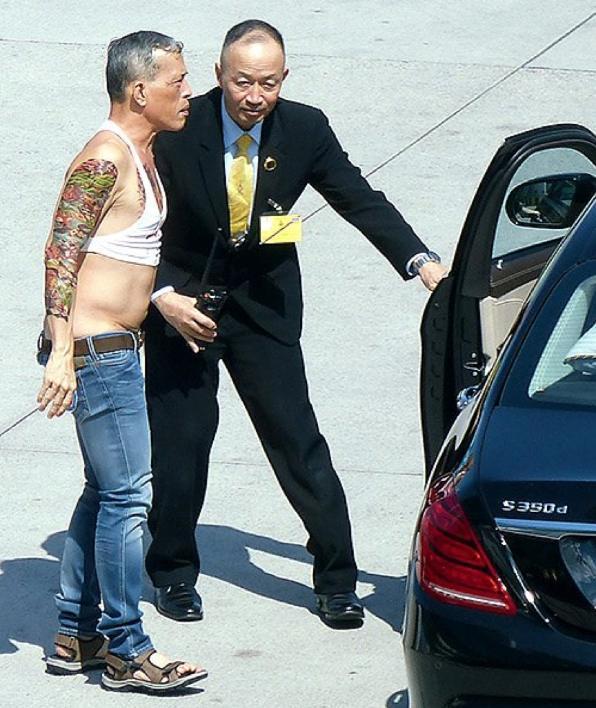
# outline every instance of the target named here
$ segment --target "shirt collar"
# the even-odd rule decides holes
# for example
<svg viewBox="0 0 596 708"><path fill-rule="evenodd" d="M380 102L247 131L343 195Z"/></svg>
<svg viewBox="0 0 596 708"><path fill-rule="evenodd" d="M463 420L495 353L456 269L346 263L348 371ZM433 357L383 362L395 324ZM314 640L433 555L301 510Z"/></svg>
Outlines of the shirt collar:
<svg viewBox="0 0 596 708"><path fill-rule="evenodd" d="M222 94L221 105L221 111L223 131L224 150L229 150L239 137L246 133L251 136L257 145L260 145L262 126L262 120L255 124L249 131L245 131L236 124L229 115L225 106L223 95Z"/></svg>

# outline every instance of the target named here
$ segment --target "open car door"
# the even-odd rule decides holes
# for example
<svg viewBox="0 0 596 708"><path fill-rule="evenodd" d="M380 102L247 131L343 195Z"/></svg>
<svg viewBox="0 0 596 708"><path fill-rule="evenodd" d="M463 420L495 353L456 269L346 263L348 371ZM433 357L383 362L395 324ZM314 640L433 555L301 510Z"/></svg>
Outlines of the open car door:
<svg viewBox="0 0 596 708"><path fill-rule="evenodd" d="M422 320L421 408L426 470L429 474L445 436L458 414L457 399L459 392L483 382L530 291L553 251L575 222L596 189L596 136L586 128L578 125L552 125L519 134L507 139L493 158L474 198L460 237L449 276L441 282L428 301Z"/></svg>

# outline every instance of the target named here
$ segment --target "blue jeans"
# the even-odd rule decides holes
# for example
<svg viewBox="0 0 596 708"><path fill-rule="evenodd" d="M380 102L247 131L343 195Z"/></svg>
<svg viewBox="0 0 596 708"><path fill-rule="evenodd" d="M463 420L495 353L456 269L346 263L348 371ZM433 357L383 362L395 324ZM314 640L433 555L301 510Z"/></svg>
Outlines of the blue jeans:
<svg viewBox="0 0 596 708"><path fill-rule="evenodd" d="M56 597L61 633L82 636L102 633L109 638L109 651L125 659L133 658L152 647L151 641L143 630L139 605L142 588L143 557L142 524L146 520L151 501L150 441L143 380L138 351L125 349L98 355L90 342L91 354L85 357L85 365L77 370L77 398L73 410L78 438L84 462L85 485L73 514L67 535L60 573L60 590ZM103 614L99 608L103 600Z"/></svg>

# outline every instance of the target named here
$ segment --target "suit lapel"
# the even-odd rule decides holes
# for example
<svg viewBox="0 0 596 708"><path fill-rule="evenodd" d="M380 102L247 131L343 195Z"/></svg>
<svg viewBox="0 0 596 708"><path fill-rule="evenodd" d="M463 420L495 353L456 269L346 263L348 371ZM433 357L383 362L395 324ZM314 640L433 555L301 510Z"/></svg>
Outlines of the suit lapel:
<svg viewBox="0 0 596 708"><path fill-rule="evenodd" d="M220 104L222 94L217 90L212 92L209 102L205 105L204 114L199 116L195 127L193 143L207 194L215 214L217 223L223 230L226 240L229 238L229 223L224 159L223 139ZM196 200L202 201L201 190L196 190L195 195ZM204 203L197 203L198 209L204 209Z"/></svg>
<svg viewBox="0 0 596 708"><path fill-rule="evenodd" d="M215 89L209 94L209 100L201 109L201 114L197 115L193 131L192 145L196 155L207 195L214 211L217 222L226 241L230 236L221 113L221 90ZM260 214L274 211L267 199L275 200L280 172L280 167L286 158L283 146L283 136L277 109L264 121L258 156L256 191L254 196L249 237L251 243L258 242L259 218ZM205 209L201 189L192 191L198 209Z"/></svg>
<svg viewBox="0 0 596 708"><path fill-rule="evenodd" d="M267 203L269 199L276 201L277 188L280 171L279 167L284 164L286 158L283 146L283 137L277 113L275 110L264 122L262 131L258 158L256 190L253 203L250 231L250 240L258 242L259 224L259 218L261 214L274 211L273 205Z"/></svg>

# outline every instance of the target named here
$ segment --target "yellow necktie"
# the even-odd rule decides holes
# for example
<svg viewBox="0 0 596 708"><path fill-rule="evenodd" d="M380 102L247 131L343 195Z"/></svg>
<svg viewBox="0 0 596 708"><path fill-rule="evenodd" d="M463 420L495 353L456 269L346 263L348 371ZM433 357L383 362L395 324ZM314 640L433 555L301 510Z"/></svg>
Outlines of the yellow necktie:
<svg viewBox="0 0 596 708"><path fill-rule="evenodd" d="M236 153L232 162L227 186L231 236L233 242L242 242L249 225L248 221L252 202L253 184L253 170L252 163L248 155L248 149L252 141L251 135L244 134L236 140Z"/></svg>

